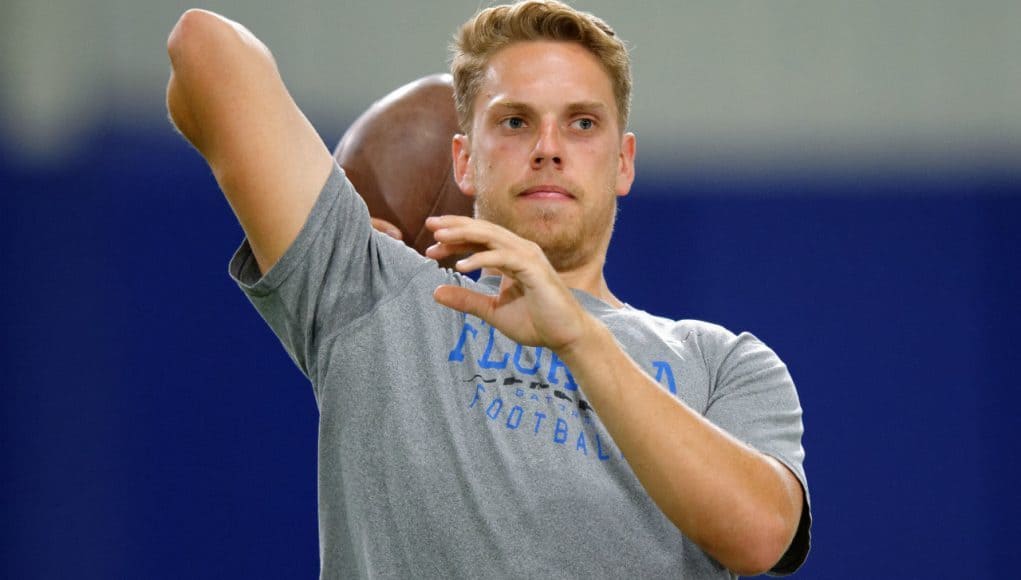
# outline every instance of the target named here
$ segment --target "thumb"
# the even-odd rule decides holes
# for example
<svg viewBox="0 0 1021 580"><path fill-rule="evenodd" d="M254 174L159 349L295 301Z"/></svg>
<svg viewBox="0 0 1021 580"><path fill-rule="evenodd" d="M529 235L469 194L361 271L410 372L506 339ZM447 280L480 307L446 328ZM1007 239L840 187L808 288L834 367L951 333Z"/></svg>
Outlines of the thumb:
<svg viewBox="0 0 1021 580"><path fill-rule="evenodd" d="M433 295L435 301L440 304L449 308L474 315L485 320L491 309L491 302L493 297L456 286L443 285L436 288Z"/></svg>

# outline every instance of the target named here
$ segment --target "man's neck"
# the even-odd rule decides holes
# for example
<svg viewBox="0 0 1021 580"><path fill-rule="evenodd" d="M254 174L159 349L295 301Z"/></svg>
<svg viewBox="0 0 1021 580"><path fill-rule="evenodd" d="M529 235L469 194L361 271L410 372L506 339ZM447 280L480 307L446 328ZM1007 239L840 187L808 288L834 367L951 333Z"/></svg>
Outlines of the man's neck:
<svg viewBox="0 0 1021 580"><path fill-rule="evenodd" d="M570 288L583 291L607 303L615 308L621 308L624 304L614 296L610 291L604 277L602 268L598 268L588 272L584 269L558 272L562 281Z"/></svg>

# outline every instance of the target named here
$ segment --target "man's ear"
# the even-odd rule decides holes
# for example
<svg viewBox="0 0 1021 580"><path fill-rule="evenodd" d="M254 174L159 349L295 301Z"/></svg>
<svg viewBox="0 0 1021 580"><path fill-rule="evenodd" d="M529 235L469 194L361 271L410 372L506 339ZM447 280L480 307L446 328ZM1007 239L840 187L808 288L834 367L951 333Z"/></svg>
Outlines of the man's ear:
<svg viewBox="0 0 1021 580"><path fill-rule="evenodd" d="M635 175L636 138L634 133L628 132L622 136L616 182L616 192L618 196L624 196L628 194L633 183Z"/></svg>
<svg viewBox="0 0 1021 580"><path fill-rule="evenodd" d="M455 181L463 193L470 197L474 197L476 190L474 180L475 177L471 161L470 140L468 136L464 134L457 134L453 137L452 144L452 152L454 176Z"/></svg>

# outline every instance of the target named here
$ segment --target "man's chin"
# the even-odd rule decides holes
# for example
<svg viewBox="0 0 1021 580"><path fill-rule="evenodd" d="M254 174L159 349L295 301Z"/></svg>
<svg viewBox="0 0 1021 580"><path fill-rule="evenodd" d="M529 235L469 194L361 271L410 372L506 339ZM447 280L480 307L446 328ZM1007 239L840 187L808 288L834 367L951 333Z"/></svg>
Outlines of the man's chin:
<svg viewBox="0 0 1021 580"><path fill-rule="evenodd" d="M553 248L549 249L543 248L545 255L550 263L557 272L565 272L574 270L581 266L584 262L584 256L576 248Z"/></svg>
<svg viewBox="0 0 1021 580"><path fill-rule="evenodd" d="M540 247L555 270L560 271L572 270L584 261L583 241L576 236L563 235L561 231L560 235L551 235L521 236L534 242Z"/></svg>
<svg viewBox="0 0 1021 580"><path fill-rule="evenodd" d="M477 215L480 219L484 219L505 228L519 236L535 243L540 247L553 267L558 271L571 270L583 261L582 250L582 241L576 226L572 230L559 219L549 215L539 216L535 219L517 219L503 220L496 216Z"/></svg>

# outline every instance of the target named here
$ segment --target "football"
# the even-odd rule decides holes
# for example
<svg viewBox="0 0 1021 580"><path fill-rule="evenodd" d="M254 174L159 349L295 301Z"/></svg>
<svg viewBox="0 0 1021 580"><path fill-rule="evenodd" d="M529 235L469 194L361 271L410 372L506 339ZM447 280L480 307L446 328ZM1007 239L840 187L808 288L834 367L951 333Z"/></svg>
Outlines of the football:
<svg viewBox="0 0 1021 580"><path fill-rule="evenodd" d="M453 97L452 77L448 74L437 74L421 78L397 89L373 104L349 127L334 151L334 156L368 207L370 215L390 222L400 229L405 243L420 253L434 243L433 234L423 225L428 216L452 214L471 216L473 212L472 199L461 192L454 180L451 152L452 137L459 131Z"/></svg>

